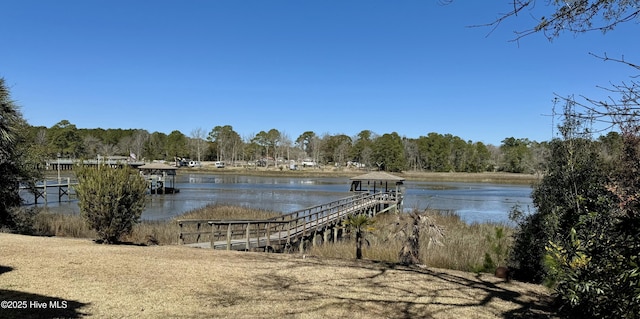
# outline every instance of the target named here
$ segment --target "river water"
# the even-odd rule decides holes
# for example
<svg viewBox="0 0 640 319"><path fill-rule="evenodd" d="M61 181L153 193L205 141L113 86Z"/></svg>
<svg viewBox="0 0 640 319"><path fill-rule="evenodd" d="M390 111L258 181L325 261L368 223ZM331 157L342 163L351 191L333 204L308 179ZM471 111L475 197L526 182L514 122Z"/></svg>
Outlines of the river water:
<svg viewBox="0 0 640 319"><path fill-rule="evenodd" d="M163 195L150 195L141 219L150 220L166 220L188 211L202 207L208 204L225 204L276 211L286 213L333 201L350 195L349 188L350 182L348 178L308 178L286 177L263 177L236 175L195 174L176 175L176 187L181 191L177 194ZM456 211L467 223L480 222L508 222L508 213L515 204L526 210L532 209L531 190L530 186L480 183L434 182L405 181L406 189L404 206L405 210L430 208ZM48 208L53 212L80 213L76 201L57 203L57 189L49 189L49 193L56 193L48 197ZM27 201L33 202L33 197L23 195Z"/></svg>

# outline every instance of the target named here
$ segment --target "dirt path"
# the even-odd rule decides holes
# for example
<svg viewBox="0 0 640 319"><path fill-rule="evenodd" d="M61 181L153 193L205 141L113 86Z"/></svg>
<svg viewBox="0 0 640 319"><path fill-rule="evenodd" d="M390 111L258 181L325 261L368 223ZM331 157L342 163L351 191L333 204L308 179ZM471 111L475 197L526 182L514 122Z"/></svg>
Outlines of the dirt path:
<svg viewBox="0 0 640 319"><path fill-rule="evenodd" d="M106 318L375 318L549 318L548 312L541 300L548 300L548 293L544 287L516 282L505 283L492 276L436 269L414 267L410 268L367 261L328 260L298 255L271 254L215 251L175 246L110 246L94 244L91 240L35 237L6 234L0 234L0 301L5 301L0 311L0 318L84 317L91 316ZM28 310L6 309L7 301L13 301L12 306L21 306L26 300ZM48 308L34 308L44 305Z"/></svg>

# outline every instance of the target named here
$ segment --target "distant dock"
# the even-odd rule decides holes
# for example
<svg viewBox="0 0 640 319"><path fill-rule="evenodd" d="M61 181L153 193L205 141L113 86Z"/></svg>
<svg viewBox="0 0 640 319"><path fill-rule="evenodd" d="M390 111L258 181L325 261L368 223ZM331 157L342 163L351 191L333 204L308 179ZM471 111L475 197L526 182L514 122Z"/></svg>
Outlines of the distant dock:
<svg viewBox="0 0 640 319"><path fill-rule="evenodd" d="M57 194L57 201L62 202L64 197L66 197L66 201L71 201L72 198L77 199L74 186L78 185L78 181L72 181L70 177L65 179L52 180L46 180L38 182L30 186L26 185L21 185L19 189L21 190L26 190L33 195L34 200L33 204L37 205L39 199L43 199L45 206L49 200L48 195L53 193L48 189L54 189L53 194Z"/></svg>

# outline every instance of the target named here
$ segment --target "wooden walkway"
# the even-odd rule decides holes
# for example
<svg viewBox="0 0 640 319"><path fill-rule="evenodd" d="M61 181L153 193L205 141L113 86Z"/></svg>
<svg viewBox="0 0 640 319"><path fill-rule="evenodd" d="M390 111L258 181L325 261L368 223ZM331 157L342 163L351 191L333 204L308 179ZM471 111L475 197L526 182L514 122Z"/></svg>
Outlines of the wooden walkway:
<svg viewBox="0 0 640 319"><path fill-rule="evenodd" d="M315 206L267 220L178 220L180 231L179 238L181 244L192 247L237 250L283 251L299 246L303 251L305 241L311 241L314 245L320 234L323 240L328 241L332 236L335 241L339 235L343 221L352 215L365 214L371 216L389 210L396 209L399 201L394 192L372 194L364 193L351 196L326 204Z"/></svg>
<svg viewBox="0 0 640 319"><path fill-rule="evenodd" d="M41 197L46 205L48 202L48 188L58 188L57 192L58 202L62 202L62 198L65 196L67 197L67 201L70 201L72 197L76 197L75 196L74 186L78 185L78 181L73 181L69 178L65 178L54 181L49 181L45 180L40 182L37 182L31 185L23 184L19 186L19 190L27 190L33 195L34 199L34 204L38 204L38 199Z"/></svg>

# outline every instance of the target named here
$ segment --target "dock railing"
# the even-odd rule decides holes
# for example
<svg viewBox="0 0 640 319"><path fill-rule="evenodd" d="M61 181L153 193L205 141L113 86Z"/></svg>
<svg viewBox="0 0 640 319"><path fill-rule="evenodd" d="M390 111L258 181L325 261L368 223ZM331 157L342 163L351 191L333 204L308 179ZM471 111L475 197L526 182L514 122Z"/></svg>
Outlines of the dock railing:
<svg viewBox="0 0 640 319"><path fill-rule="evenodd" d="M179 243L184 244L188 242L191 246L204 247L249 250L256 247L270 247L292 241L300 237L305 237L326 227L338 225L350 215L370 211L374 214L379 211L372 209L383 203L393 203L396 199L394 193L361 193L324 204L311 207L266 220L217 220L203 219L177 220L180 229L179 236Z"/></svg>
<svg viewBox="0 0 640 319"><path fill-rule="evenodd" d="M19 185L19 190L25 190L32 194L34 199L34 204L38 204L38 199L42 198L46 205L48 202L49 188L57 188L57 194L58 202L62 202L62 198L66 195L67 201L71 201L72 197L76 197L75 191L74 187L78 185L78 181L67 177L56 180L46 180L29 183L25 182Z"/></svg>

